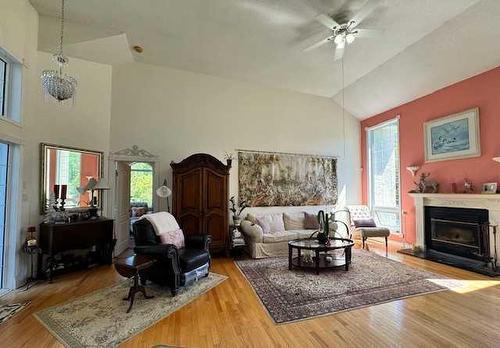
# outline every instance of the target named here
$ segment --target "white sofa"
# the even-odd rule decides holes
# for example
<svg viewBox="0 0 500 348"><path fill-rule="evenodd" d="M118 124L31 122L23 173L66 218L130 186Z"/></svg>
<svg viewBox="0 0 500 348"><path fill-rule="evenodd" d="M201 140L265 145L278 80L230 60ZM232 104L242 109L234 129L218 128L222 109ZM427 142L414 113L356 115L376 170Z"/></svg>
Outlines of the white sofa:
<svg viewBox="0 0 500 348"><path fill-rule="evenodd" d="M252 208L241 224L241 230L247 246L247 251L252 258L260 258L284 256L288 254L288 242L293 239L308 238L318 229L314 228L307 229L304 225L305 213L317 215L320 209L326 212L332 212L334 207L330 206L316 206L314 207L281 207L259 208ZM277 232L265 233L260 225L256 222L256 218L273 215L275 216L281 214L285 231Z"/></svg>

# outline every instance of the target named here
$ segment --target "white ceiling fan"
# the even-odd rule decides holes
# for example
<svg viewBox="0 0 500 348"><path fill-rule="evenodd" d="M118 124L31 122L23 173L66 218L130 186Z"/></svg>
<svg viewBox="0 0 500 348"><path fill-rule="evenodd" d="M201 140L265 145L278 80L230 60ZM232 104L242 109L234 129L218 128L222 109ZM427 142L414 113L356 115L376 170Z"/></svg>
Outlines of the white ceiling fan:
<svg viewBox="0 0 500 348"><path fill-rule="evenodd" d="M352 19L344 23L340 24L334 20L331 16L325 14L321 14L315 17L315 20L327 27L331 32L329 36L304 49L304 51L309 51L320 47L329 42L333 42L335 45L335 49L334 60L338 60L343 57L346 46L353 43L356 38L360 37L372 37L377 34L377 30L367 29L363 29L358 27L375 9L379 4L381 0L369 0Z"/></svg>

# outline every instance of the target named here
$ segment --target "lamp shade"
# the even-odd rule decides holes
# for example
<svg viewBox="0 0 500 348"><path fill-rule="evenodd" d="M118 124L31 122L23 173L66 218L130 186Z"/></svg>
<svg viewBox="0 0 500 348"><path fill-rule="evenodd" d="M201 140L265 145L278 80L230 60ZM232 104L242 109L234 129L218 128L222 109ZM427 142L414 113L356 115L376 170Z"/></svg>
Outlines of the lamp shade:
<svg viewBox="0 0 500 348"><path fill-rule="evenodd" d="M88 177L87 190L91 190L95 189L97 184L97 180L96 179L92 177Z"/></svg>
<svg viewBox="0 0 500 348"><path fill-rule="evenodd" d="M411 176L415 176L418 171L420 168L420 166L416 165L412 165L405 168L413 175Z"/></svg>
<svg viewBox="0 0 500 348"><path fill-rule="evenodd" d="M162 197L160 198L165 198L169 197L172 193L171 189L164 185L161 185L156 191L157 196Z"/></svg>

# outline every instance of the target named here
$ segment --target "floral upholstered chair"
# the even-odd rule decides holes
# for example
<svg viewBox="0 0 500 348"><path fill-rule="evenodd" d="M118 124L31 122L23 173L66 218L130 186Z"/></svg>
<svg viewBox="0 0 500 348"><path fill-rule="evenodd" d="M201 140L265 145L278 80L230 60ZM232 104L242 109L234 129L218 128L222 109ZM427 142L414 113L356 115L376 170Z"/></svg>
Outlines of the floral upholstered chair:
<svg viewBox="0 0 500 348"><path fill-rule="evenodd" d="M377 227L376 223L370 210L366 205L352 205L348 207L350 215L351 225L356 233L358 231L362 239L362 244L363 250L365 247L365 242L368 238L377 237L383 237L385 240L386 256L388 252L388 238L390 234L390 229L383 227Z"/></svg>

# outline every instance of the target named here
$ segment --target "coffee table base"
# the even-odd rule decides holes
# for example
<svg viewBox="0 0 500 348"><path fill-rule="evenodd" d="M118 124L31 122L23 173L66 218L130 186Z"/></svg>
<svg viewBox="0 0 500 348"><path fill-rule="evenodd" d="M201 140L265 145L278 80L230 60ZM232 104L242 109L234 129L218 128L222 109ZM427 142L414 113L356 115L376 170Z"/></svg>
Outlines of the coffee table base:
<svg viewBox="0 0 500 348"><path fill-rule="evenodd" d="M314 270L316 274L319 274L320 270L337 269L344 266L345 271L348 271L351 260L351 256L353 243L341 247L321 246L314 248L307 245L294 245L293 243L301 242L301 240L289 242L289 271L295 268L302 269L310 269ZM308 249L314 256L305 261L303 254L303 249ZM338 252L343 249L343 254L341 258L334 254ZM293 249L297 249L297 256L293 256ZM331 248L331 250L324 250L327 248Z"/></svg>
<svg viewBox="0 0 500 348"><path fill-rule="evenodd" d="M289 268L291 271L293 268L302 269L312 269L319 273L319 270L328 269L336 269L342 267L348 272L350 262L346 262L345 258L335 258L329 254L329 256L333 258L329 261L327 260L327 256L328 255L320 254L318 264L316 261L316 257L313 258L312 262L305 262L302 256L299 260L299 257L293 257L291 264Z"/></svg>

